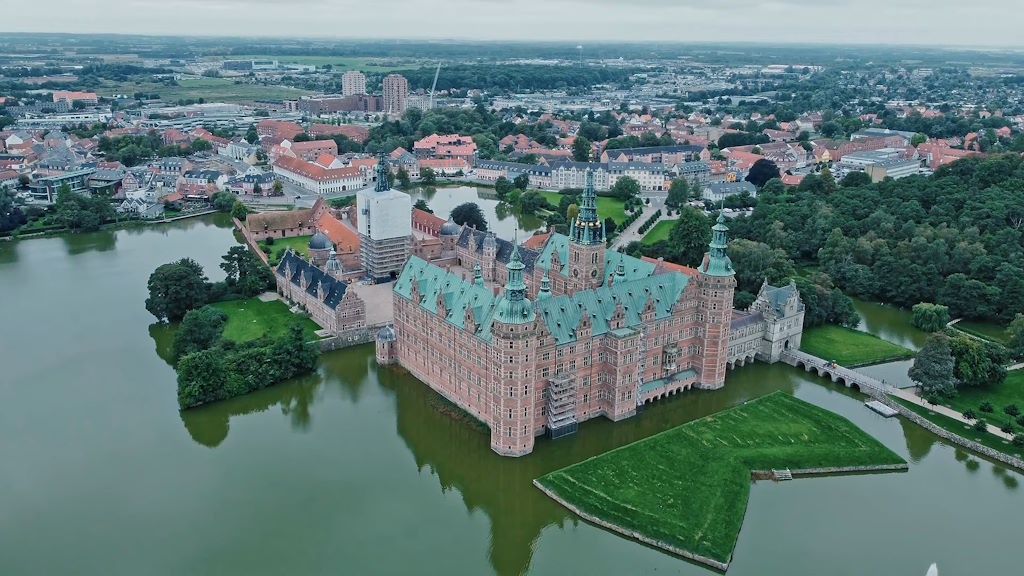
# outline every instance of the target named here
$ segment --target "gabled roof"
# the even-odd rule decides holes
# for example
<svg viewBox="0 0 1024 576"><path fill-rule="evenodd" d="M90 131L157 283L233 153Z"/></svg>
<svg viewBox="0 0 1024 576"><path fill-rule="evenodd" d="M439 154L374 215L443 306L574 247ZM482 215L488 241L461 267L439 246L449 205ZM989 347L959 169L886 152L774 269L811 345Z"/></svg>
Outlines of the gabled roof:
<svg viewBox="0 0 1024 576"><path fill-rule="evenodd" d="M347 284L328 275L317 267L304 260L293 251L289 249L281 260L277 267L276 272L279 276L285 277L288 272L287 280L296 286L301 286L304 279L306 283L305 291L316 298L318 287L327 294L324 303L331 309L335 309L341 301L347 290Z"/></svg>
<svg viewBox="0 0 1024 576"><path fill-rule="evenodd" d="M475 235L476 239L476 252L482 254L484 241L488 236L488 232L477 231L465 226L457 242L457 246L466 248L470 247L470 238ZM500 262L504 264L508 263L514 248L514 246L512 242L494 236L496 247L496 259ZM521 248L519 251L521 259L525 267L524 269L528 274L532 271L539 254L537 251L527 248Z"/></svg>
<svg viewBox="0 0 1024 576"><path fill-rule="evenodd" d="M422 297L420 307L436 315L439 298L447 311L445 321L460 328L465 328L466 312L469 310L477 327L476 335L489 341L495 305L499 299L486 286L476 284L470 279L465 279L421 259L411 255L394 285L394 292L407 300L411 300L414 286Z"/></svg>
<svg viewBox="0 0 1024 576"><path fill-rule="evenodd" d="M607 275L617 270L620 261L623 265L626 280L632 280L649 276L655 273L656 263L647 262L613 250L605 250L605 271ZM551 272L552 255L557 253L561 269L554 271L566 276L569 271L569 237L561 234L553 233L539 253L534 264L544 270Z"/></svg>

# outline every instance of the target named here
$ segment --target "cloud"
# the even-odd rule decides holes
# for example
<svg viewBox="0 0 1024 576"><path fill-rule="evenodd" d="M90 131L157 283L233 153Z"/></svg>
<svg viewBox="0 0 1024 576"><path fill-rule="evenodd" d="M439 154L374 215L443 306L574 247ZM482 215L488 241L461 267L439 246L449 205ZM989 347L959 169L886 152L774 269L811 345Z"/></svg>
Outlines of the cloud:
<svg viewBox="0 0 1024 576"><path fill-rule="evenodd" d="M1016 0L987 0L971 3L954 0L859 0L850 3L825 0L730 0L714 2L703 0L403 0L373 3L351 0L128 0L51 0L21 3L14 17L5 19L0 28L15 32L126 32L145 34L362 38L429 38L491 40L644 41L748 41L967 45L1021 45L1024 14Z"/></svg>

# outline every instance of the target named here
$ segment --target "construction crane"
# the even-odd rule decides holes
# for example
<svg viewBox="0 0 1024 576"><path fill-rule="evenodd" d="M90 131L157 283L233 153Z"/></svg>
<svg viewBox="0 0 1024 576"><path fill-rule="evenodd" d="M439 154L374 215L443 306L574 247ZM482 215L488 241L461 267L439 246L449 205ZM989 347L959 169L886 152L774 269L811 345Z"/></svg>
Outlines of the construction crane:
<svg viewBox="0 0 1024 576"><path fill-rule="evenodd" d="M434 97L439 74L441 65L441 62L439 61L436 69L435 74L430 92L429 104L428 109L433 109L434 105Z"/></svg>

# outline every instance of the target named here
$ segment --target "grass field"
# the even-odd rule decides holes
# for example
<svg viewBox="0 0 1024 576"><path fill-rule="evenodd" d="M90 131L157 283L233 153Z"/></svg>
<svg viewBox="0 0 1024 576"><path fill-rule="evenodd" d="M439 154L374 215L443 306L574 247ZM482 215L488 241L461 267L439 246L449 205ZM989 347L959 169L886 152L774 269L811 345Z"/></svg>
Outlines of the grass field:
<svg viewBox="0 0 1024 576"><path fill-rule="evenodd" d="M597 207L598 213L601 219L611 217L618 225L625 221L626 215L624 205L624 201L618 199L605 196L597 196ZM547 200L557 207L562 197L562 193L542 191L540 193L548 199Z"/></svg>
<svg viewBox="0 0 1024 576"><path fill-rule="evenodd" d="M202 98L207 102L231 102L253 100L270 100L293 99L309 94L308 91L277 85L252 85L244 83L236 84L233 79L211 78L178 80L178 86L166 86L158 82L142 81L106 82L96 89L100 95L124 94L131 95L137 92L160 95L161 99L167 102L175 102L180 99L195 99Z"/></svg>
<svg viewBox="0 0 1024 576"><path fill-rule="evenodd" d="M876 364L889 361L912 358L915 352L902 346L881 339L871 334L833 325L824 325L803 330L801 350L827 360L833 360L841 365L849 367Z"/></svg>
<svg viewBox="0 0 1024 576"><path fill-rule="evenodd" d="M900 457L844 418L783 393L777 392L678 427L543 476L537 482L582 511L623 528L685 550L723 562L729 562L741 525L748 500L751 470L891 465L905 463Z"/></svg>
<svg viewBox="0 0 1024 576"><path fill-rule="evenodd" d="M299 317L291 313L287 305L279 300L264 302L256 298L251 298L213 303L212 306L225 312L228 316L228 321L224 328L223 337L238 342L244 342L254 340L266 335L274 337L284 334L293 321L301 321L308 340L317 339L315 332L321 328L308 317Z"/></svg>
<svg viewBox="0 0 1024 576"><path fill-rule="evenodd" d="M1014 404L1024 413L1024 370L1009 371L1006 379L1001 385L985 388L958 387L958 395L954 398L947 400L944 404L951 408L960 412L970 409L990 423L1000 426L1008 420L1016 420L1006 414L1003 409L1006 405ZM979 411L979 405L986 401L991 402L995 412L987 414ZM1015 425L1020 431L1021 427Z"/></svg>
<svg viewBox="0 0 1024 576"><path fill-rule="evenodd" d="M952 326L957 329L981 338L986 339L1005 344L1009 341L1010 337L1007 331L1007 327L991 323L962 320Z"/></svg>
<svg viewBox="0 0 1024 576"><path fill-rule="evenodd" d="M892 396L892 399L917 414L944 429L960 436L980 443L985 446L1009 455L1024 458L1024 450L1017 449L1011 443L993 435L987 432L978 432L972 428L973 421L969 422L955 419L933 412L927 408L912 403ZM992 425L993 421L985 419Z"/></svg>
<svg viewBox="0 0 1024 576"><path fill-rule="evenodd" d="M286 238L275 238L274 243L268 247L264 240L257 243L270 260L269 264L272 266L279 262L282 255L288 248L292 248L300 255L308 259L308 245L311 235L305 235Z"/></svg>
<svg viewBox="0 0 1024 576"><path fill-rule="evenodd" d="M642 239L642 244L653 244L669 238L670 231L677 221L675 220L661 220L652 227Z"/></svg>

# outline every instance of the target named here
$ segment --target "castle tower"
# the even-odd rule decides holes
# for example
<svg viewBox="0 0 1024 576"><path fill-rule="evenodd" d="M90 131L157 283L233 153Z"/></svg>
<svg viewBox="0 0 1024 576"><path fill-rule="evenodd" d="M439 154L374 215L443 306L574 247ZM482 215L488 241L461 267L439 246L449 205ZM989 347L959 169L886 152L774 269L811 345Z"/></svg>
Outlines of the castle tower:
<svg viewBox="0 0 1024 576"><path fill-rule="evenodd" d="M534 373L537 323L535 311L531 302L526 297L526 286L523 280L523 264L516 244L507 266L508 278L502 297L496 302L492 330L492 345L496 364L492 374L497 392L491 400L496 409L491 422L491 449L500 454L508 456L520 456L533 451L534 436L540 421L537 406L541 394L530 375Z"/></svg>
<svg viewBox="0 0 1024 576"><path fill-rule="evenodd" d="M411 197L403 192L390 189L388 182L389 169L386 156L382 153L378 158L376 186L374 190L362 189L356 194L357 224L360 240L360 256L361 264L367 275L377 280L384 280L395 277L402 269L408 259L412 232L410 215L412 208Z"/></svg>
<svg viewBox="0 0 1024 576"><path fill-rule="evenodd" d="M603 284L605 279L604 272L606 238L603 224L598 215L596 205L596 196L593 185L593 174L588 170L586 176L586 183L578 216L570 225L569 262L569 274L568 285L573 291L597 288Z"/></svg>
<svg viewBox="0 0 1024 576"><path fill-rule="evenodd" d="M377 333L375 340L376 344L376 360L379 365L388 365L397 363L396 346L397 337L393 326L389 323Z"/></svg>
<svg viewBox="0 0 1024 576"><path fill-rule="evenodd" d="M697 362L699 368L698 387L706 389L720 389L724 384L729 343L729 338L735 285L734 270L727 253L727 228L724 217L721 212L713 229L713 236L709 246L709 250L698 269L697 284L700 291L699 297L703 324L704 337L700 357Z"/></svg>

